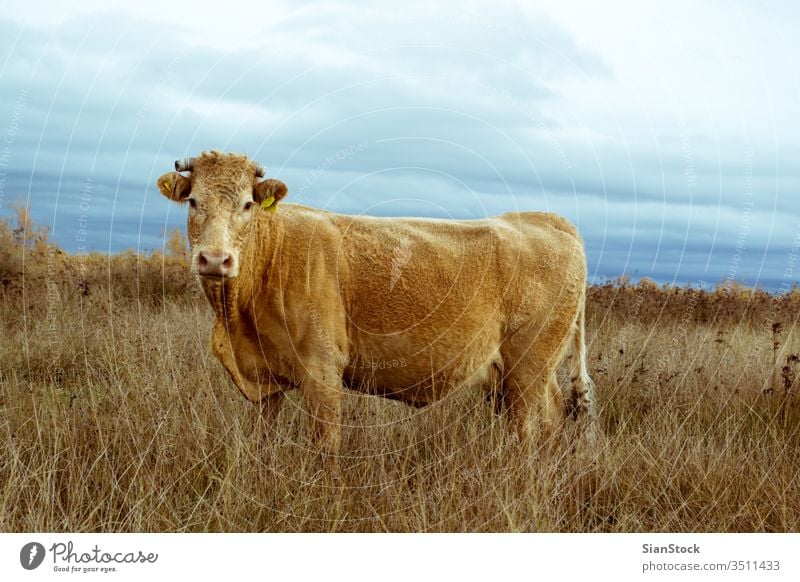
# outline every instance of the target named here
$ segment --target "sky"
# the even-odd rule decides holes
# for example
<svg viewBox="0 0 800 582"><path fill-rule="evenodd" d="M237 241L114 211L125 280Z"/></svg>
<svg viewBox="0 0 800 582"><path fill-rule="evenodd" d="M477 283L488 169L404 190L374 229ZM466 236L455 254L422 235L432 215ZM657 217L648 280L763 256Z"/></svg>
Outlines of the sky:
<svg viewBox="0 0 800 582"><path fill-rule="evenodd" d="M180 157L212 149L246 153L289 187L289 200L341 213L446 218L480 218L517 210L546 210L564 215L577 225L586 243L590 275L595 282L624 275L682 285L745 283L783 292L800 277L800 134L800 10L790 2L684 2L543 0L536 2L242 2L21 2L0 0L0 216L11 216L13 203L27 204L36 222L49 226L53 239L69 252L161 249L171 228L185 229L186 209L161 197L154 183Z"/></svg>

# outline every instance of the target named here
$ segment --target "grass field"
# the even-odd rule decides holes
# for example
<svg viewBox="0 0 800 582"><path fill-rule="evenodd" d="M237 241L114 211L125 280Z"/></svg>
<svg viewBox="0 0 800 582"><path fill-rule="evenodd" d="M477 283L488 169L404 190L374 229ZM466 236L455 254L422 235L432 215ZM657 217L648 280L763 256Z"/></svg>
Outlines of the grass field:
<svg viewBox="0 0 800 582"><path fill-rule="evenodd" d="M597 385L601 436L596 450L570 444L575 432L568 429L560 442L523 463L502 419L494 415L479 393L465 393L420 411L381 399L350 394L346 400L341 484L318 478L302 404L295 393L280 415L277 441L265 441L254 408L241 397L208 349L212 313L187 273L181 240L173 239L168 255L69 256L52 246L21 212L19 227L0 224L0 531L800 531L800 404L792 393L800 344L794 332L800 297L795 290L777 297L736 286L707 292L620 282L591 288L588 312L591 372Z"/></svg>

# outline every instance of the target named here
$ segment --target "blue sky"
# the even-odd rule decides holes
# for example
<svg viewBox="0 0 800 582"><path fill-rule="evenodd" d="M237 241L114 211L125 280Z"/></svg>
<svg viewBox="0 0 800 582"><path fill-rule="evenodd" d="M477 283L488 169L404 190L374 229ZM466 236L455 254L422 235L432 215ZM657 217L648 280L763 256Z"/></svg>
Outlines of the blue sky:
<svg viewBox="0 0 800 582"><path fill-rule="evenodd" d="M581 2L549 1L522 3L339 2L111 3L0 3L0 215L10 215L9 204L21 198L68 252L81 250L81 228L88 230L86 246L101 251L161 248L165 229L184 227L186 208L168 204L157 192L153 183L177 158L213 148L247 153L289 185L290 200L345 213L471 218L536 208L561 213L576 223L585 239L594 280L625 274L681 284L734 279L778 289L797 280L793 258L800 247L799 165L800 91L800 11L789 2Z"/></svg>

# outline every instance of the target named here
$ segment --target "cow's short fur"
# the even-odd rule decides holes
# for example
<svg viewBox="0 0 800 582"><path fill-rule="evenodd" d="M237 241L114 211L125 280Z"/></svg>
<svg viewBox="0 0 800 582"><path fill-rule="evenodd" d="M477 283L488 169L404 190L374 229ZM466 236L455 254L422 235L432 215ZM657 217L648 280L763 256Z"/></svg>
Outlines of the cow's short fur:
<svg viewBox="0 0 800 582"><path fill-rule="evenodd" d="M199 251L222 250L236 254L237 276L222 280L201 280L216 315L211 347L239 390L252 402L262 402L266 418L276 417L284 392L298 387L313 419L313 433L323 453L335 454L339 447L342 386L422 407L465 385L482 386L507 407L513 427L524 441L550 434L565 416L565 404L556 382L556 369L572 342L571 394L566 407L569 414L593 416L592 384L587 371L584 322L586 263L583 246L575 229L563 217L539 212L510 213L494 218L458 221L340 215L299 205L281 205L276 213L262 210L257 205L270 196L280 201L287 187L277 180L258 181L253 164L245 157L211 152L198 157L189 176L169 172L157 181L161 192L177 201L193 200L187 223L195 270Z"/></svg>

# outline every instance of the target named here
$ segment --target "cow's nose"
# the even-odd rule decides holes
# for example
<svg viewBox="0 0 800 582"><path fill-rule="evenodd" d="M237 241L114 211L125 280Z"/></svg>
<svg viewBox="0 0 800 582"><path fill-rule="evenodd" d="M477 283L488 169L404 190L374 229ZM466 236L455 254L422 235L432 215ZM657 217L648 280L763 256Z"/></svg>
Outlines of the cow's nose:
<svg viewBox="0 0 800 582"><path fill-rule="evenodd" d="M234 272L234 258L231 253L222 251L200 251L198 258L198 272L201 276L212 277L230 277Z"/></svg>

